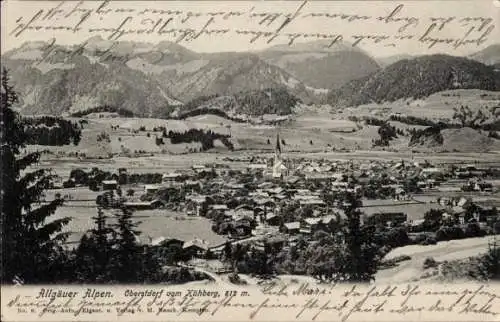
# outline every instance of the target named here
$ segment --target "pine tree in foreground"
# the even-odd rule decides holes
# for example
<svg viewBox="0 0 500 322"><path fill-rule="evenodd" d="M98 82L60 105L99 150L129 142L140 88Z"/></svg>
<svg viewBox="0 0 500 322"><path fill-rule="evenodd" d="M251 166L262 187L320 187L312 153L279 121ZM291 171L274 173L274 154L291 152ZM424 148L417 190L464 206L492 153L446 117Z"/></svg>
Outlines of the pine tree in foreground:
<svg viewBox="0 0 500 322"><path fill-rule="evenodd" d="M345 256L344 260L345 266L340 272L344 275L344 279L353 282L367 282L373 280L381 259L381 251L380 246L375 243L373 234L368 227L363 227L361 223L361 213L359 209L361 202L359 198L353 193L348 193L345 200L345 211L347 218L347 230L345 234Z"/></svg>
<svg viewBox="0 0 500 322"><path fill-rule="evenodd" d="M97 216L93 217L96 227L83 236L76 251L75 268L76 277L79 282L90 283L106 283L112 280L110 273L110 258L112 254L112 244L111 240L114 230L107 226L106 221L107 217L99 207Z"/></svg>
<svg viewBox="0 0 500 322"><path fill-rule="evenodd" d="M143 264L143 248L137 243L137 237L141 234L136 228L140 223L131 221L133 213L124 207L119 214L115 214L117 222L113 227L115 233L114 246L114 255L112 261L112 268L113 276L117 281L127 283L136 283L143 278L141 275Z"/></svg>
<svg viewBox="0 0 500 322"><path fill-rule="evenodd" d="M62 204L62 200L58 198L45 204L40 203L44 190L50 187L54 176L44 169L30 171L29 167L37 163L40 157L40 153L25 153L24 149L28 139L25 129L25 121L11 108L18 100L17 94L9 83L9 78L7 70L3 68L1 78L1 119L2 123L0 135L2 160L1 182L2 192L0 203L2 207L1 218L2 236L1 240L2 262L1 279L2 283L11 283L18 281L25 283L37 283L58 281L65 278L65 258L62 243L67 238L67 234L62 233L62 229L71 220L67 217L51 220L50 216L55 212L56 208Z"/></svg>

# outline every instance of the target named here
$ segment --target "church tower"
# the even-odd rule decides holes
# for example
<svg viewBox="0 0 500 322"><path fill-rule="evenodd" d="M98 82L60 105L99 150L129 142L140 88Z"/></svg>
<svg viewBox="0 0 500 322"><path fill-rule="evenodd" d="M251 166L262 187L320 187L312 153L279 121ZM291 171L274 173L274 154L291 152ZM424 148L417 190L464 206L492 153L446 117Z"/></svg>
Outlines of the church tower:
<svg viewBox="0 0 500 322"><path fill-rule="evenodd" d="M279 134L278 132L276 140L275 153L273 167L273 178L282 178L284 174L283 172L287 169L282 160L281 155L281 146L280 141Z"/></svg>

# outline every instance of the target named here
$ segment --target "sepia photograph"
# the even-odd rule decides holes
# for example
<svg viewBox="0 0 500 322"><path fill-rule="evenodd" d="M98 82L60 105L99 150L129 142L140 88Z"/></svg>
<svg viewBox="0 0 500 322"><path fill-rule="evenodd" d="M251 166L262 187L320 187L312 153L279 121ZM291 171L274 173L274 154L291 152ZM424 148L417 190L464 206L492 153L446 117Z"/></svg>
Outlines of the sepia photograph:
<svg viewBox="0 0 500 322"><path fill-rule="evenodd" d="M184 298L220 298L216 287L258 288L263 294L282 295L294 285L294 295L321 295L321 287L356 283L360 285L411 284L493 283L500 279L500 7L497 1L90 1L2 1L1 98L1 285L19 289L39 285L31 294L37 300L74 297L60 285L76 287L83 299L112 298L110 286L152 285L163 289L125 288L124 296L176 297L182 293L171 287L183 287ZM500 317L491 306L471 309L487 320ZM7 305L22 312L19 296ZM490 305L500 296L488 293Z"/></svg>

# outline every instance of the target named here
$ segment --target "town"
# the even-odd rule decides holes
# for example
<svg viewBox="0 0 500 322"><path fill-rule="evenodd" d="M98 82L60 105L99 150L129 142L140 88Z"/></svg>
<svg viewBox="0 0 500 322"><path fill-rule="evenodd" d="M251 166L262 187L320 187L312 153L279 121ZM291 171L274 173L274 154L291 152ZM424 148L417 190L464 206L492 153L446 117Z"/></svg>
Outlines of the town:
<svg viewBox="0 0 500 322"><path fill-rule="evenodd" d="M77 202L71 192L80 189L94 190L96 207L113 219L111 213L125 209L134 213L133 217L155 220L155 229L161 232L162 218L177 219L162 223L172 226L170 235L159 235L153 231L142 231L148 238L139 242L169 254L168 264L197 269L208 274L227 273L238 269L226 259L233 255L235 248L278 254L300 247L317 244L322 232L337 240L343 240L347 219L346 212L346 196L355 195L359 200L361 226L374 227L373 238L386 247L384 254L394 248L413 244L430 245L443 241L500 234L500 218L497 209L500 203L497 186L500 175L498 164L436 164L414 161L412 156L400 161L336 161L300 158L288 158L277 133L273 158L231 158L231 163L218 163L195 165L188 169L165 173L134 175L121 168L116 174L94 168L90 170L74 169L66 180L59 181L51 192L71 205ZM197 218L204 219L202 227L193 229L190 223ZM248 267L240 267L239 272L259 273ZM76 247L80 241L74 238Z"/></svg>

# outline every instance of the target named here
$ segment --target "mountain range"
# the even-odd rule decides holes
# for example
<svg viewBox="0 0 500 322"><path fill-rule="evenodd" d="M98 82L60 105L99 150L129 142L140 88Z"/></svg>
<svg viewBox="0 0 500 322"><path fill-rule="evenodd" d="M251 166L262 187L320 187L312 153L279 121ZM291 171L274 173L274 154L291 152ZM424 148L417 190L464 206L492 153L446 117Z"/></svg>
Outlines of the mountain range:
<svg viewBox="0 0 500 322"><path fill-rule="evenodd" d="M395 58L396 62L377 60L361 49L346 43L338 43L328 49L325 42L299 43L289 46L275 46L256 52L197 53L175 43L165 41L155 44L125 41L113 42L94 37L79 45L65 46L47 42L29 42L3 54L2 64L10 70L11 78L20 95L19 109L25 114L58 114L83 110L104 105L119 107L144 116L167 115L194 101L203 104L214 101L213 97L229 97L238 104L228 104L242 113L256 107L260 113L266 113L266 108L259 108L264 98L272 93L277 93L287 102L317 103L326 99L333 104L355 104L369 100L390 100L407 95L429 95L433 91L447 89L451 86L479 87L483 89L497 89L496 74L482 63L497 65L500 60L499 45L489 47L469 57L481 63L467 59L441 55L415 58L410 60L406 57ZM291 107L277 108L275 98L264 104L278 114L289 111ZM430 79L439 84L431 87L426 82ZM249 93L256 96L255 100L249 99ZM434 80L444 76L446 80ZM400 94L393 92L409 90Z"/></svg>
<svg viewBox="0 0 500 322"><path fill-rule="evenodd" d="M419 99L437 92L454 89L478 89L494 91L500 91L500 73L494 67L462 57L438 54L400 60L366 77L349 82L340 88L330 92L327 99L328 103L337 106L355 106L364 104L390 102L400 99Z"/></svg>

